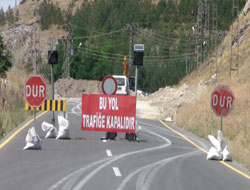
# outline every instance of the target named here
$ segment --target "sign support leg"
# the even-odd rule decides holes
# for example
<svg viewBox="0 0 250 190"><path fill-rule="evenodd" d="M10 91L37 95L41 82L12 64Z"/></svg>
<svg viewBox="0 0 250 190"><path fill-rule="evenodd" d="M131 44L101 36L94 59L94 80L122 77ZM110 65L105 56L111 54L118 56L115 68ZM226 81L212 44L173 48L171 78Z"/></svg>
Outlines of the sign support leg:
<svg viewBox="0 0 250 190"><path fill-rule="evenodd" d="M36 107L33 107L34 111L34 127L36 127L36 114L37 110L36 112Z"/></svg>
<svg viewBox="0 0 250 190"><path fill-rule="evenodd" d="M51 64L51 78L52 92L52 100L54 100L54 84L53 69L53 64ZM53 110L52 113L52 123L55 127L55 114Z"/></svg>
<svg viewBox="0 0 250 190"><path fill-rule="evenodd" d="M137 98L137 84L138 70L138 66L136 64L136 68L135 79L135 94Z"/></svg>
<svg viewBox="0 0 250 190"><path fill-rule="evenodd" d="M221 117L221 124L220 129L222 133L222 131L223 119L223 117Z"/></svg>

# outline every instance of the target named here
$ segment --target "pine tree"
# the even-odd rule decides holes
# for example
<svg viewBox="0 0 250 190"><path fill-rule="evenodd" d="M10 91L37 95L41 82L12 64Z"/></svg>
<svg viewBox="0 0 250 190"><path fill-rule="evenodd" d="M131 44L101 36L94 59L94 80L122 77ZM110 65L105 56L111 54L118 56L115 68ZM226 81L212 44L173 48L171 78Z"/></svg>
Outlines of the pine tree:
<svg viewBox="0 0 250 190"><path fill-rule="evenodd" d="M12 66L11 57L10 53L7 50L3 42L2 36L0 34L0 76L4 76L6 71Z"/></svg>
<svg viewBox="0 0 250 190"><path fill-rule="evenodd" d="M5 16L4 12L3 7L1 7L0 12L0 26L1 26L5 25L6 21L5 23Z"/></svg>
<svg viewBox="0 0 250 190"><path fill-rule="evenodd" d="M19 9L17 9L15 17L15 22L19 21L20 20L20 16Z"/></svg>
<svg viewBox="0 0 250 190"><path fill-rule="evenodd" d="M11 9L10 5L8 8L7 17L6 15L6 20L7 20L9 24L13 24L14 22L14 16L13 9Z"/></svg>

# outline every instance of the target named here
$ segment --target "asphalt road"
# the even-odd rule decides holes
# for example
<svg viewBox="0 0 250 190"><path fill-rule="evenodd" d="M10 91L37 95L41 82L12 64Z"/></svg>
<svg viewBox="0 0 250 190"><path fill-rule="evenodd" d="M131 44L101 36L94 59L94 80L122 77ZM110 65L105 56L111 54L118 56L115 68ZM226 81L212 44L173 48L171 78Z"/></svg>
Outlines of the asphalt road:
<svg viewBox="0 0 250 190"><path fill-rule="evenodd" d="M42 140L42 150L23 150L25 143L25 138L28 128L34 125L33 122L18 133L7 144L6 141L10 135L1 141L0 148L0 190L7 190L86 190L166 190L235 190L249 190L250 186L249 173L235 163L228 163L234 170L217 161L207 161L205 153L193 145L181 136L168 128L159 121L155 120L141 119L137 119L138 123L142 130L136 131L140 141L136 142L130 142L124 139L125 134L119 134L115 141L103 141L99 139L106 134L101 132L82 132L80 124L81 106L80 101L73 101L67 104L68 115L70 126L70 140L66 140L44 139L45 134L41 129L41 122L51 120L51 113L49 112L38 118L36 122L36 130ZM206 142L178 128L172 124L168 123L167 126L181 133L187 137L194 143L206 150L210 147ZM238 172L244 172L243 175Z"/></svg>

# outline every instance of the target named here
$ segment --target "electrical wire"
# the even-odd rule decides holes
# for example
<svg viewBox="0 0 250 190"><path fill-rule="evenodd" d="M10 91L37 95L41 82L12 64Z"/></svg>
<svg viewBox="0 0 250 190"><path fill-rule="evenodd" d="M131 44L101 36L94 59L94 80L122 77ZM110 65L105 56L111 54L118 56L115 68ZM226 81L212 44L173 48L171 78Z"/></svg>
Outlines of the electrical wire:
<svg viewBox="0 0 250 190"><path fill-rule="evenodd" d="M176 55L177 55L177 57L189 56L194 55L195 55L195 53L187 53L183 54L170 54L170 55L170 56L144 56L144 58L168 58L172 56L171 55Z"/></svg>
<svg viewBox="0 0 250 190"><path fill-rule="evenodd" d="M173 61L184 60L188 58L195 58L195 56L191 56L185 57L182 56L178 57L172 57L165 59L144 59L144 62L154 62L169 61ZM122 56L121 58L109 56L107 55L103 55L103 52L98 54L99 53L94 52L96 53L85 51L84 52L84 53L97 57L105 58L110 59L123 61L123 60ZM131 61L133 60L128 58L127 61Z"/></svg>
<svg viewBox="0 0 250 190"><path fill-rule="evenodd" d="M140 30L138 33L137 31L137 35L142 35L144 38L144 40L148 40L149 41L154 42L154 44L171 45L169 46L177 45L175 46L180 45L184 46L189 47L194 45L194 43L185 43L174 41L176 42L162 41L162 40L158 38L152 37L152 35L146 35L146 34L141 32Z"/></svg>
<svg viewBox="0 0 250 190"><path fill-rule="evenodd" d="M101 55L99 54L86 51L84 51L84 53L97 57L111 59L115 60L119 60L123 61L123 60L122 56L121 58L108 56L104 55Z"/></svg>
<svg viewBox="0 0 250 190"><path fill-rule="evenodd" d="M152 61L166 60L177 59L181 57L182 59L182 57L187 58L192 57L196 54L194 53L190 54L183 54L176 56L171 56L173 55L167 56L144 56L145 60ZM101 52L91 49L82 47L77 49L88 51L91 55L91 53L96 55L101 54L105 54L106 57L116 58L120 57L119 59L124 57L125 56L127 55L119 54L112 53L106 52Z"/></svg>
<svg viewBox="0 0 250 190"><path fill-rule="evenodd" d="M146 36L156 36L156 39L161 41L162 43L163 41L163 39L159 39L161 38L159 37L164 38L164 42L172 43L183 44L196 44L195 41L196 40L186 40L182 38L170 38L165 36L159 35L154 32L150 32L150 33L140 28L139 27L139 31L137 28L137 32L138 32L143 35ZM174 42L169 42L169 40L171 40ZM185 42L180 42L180 40L184 41Z"/></svg>
<svg viewBox="0 0 250 190"><path fill-rule="evenodd" d="M195 58L195 56L190 56L188 57L172 57L165 59L145 59L142 61L148 61L152 62L159 61L169 61L184 60L190 58Z"/></svg>
<svg viewBox="0 0 250 190"><path fill-rule="evenodd" d="M106 52L102 52L91 49L85 47L81 47L77 49L79 49L89 51L95 53L102 53L107 54L113 56L123 57L126 55L120 54L110 53Z"/></svg>
<svg viewBox="0 0 250 190"><path fill-rule="evenodd" d="M73 38L74 40L79 39L84 39L93 38L105 36L111 35L115 33L121 32L125 30L123 27L122 29L120 29L118 30L105 33L98 34L89 36L81 37L77 37Z"/></svg>

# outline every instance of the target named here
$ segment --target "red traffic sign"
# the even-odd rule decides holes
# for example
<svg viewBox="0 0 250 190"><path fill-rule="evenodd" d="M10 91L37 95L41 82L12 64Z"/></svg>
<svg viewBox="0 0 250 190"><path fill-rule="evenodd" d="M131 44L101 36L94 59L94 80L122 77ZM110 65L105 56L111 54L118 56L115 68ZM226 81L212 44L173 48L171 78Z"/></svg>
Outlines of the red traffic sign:
<svg viewBox="0 0 250 190"><path fill-rule="evenodd" d="M234 106L234 101L235 99L233 93L227 85L218 85L212 93L211 96L211 106L213 111L214 111L216 115L220 117L224 117L228 115L230 113Z"/></svg>
<svg viewBox="0 0 250 190"><path fill-rule="evenodd" d="M104 94L113 95L116 93L117 89L117 82L115 78L111 76L108 76L104 78L102 82L102 90Z"/></svg>
<svg viewBox="0 0 250 190"><path fill-rule="evenodd" d="M30 107L40 107L45 100L46 98L46 84L42 78L43 77L41 77L37 75L32 75L34 76L30 76L25 83L25 87L24 92L25 98L28 103Z"/></svg>
<svg viewBox="0 0 250 190"><path fill-rule="evenodd" d="M82 109L81 126L82 130L91 131L99 131L114 132L135 133L136 129L136 96L123 96L115 95L93 94L82 94Z"/></svg>

